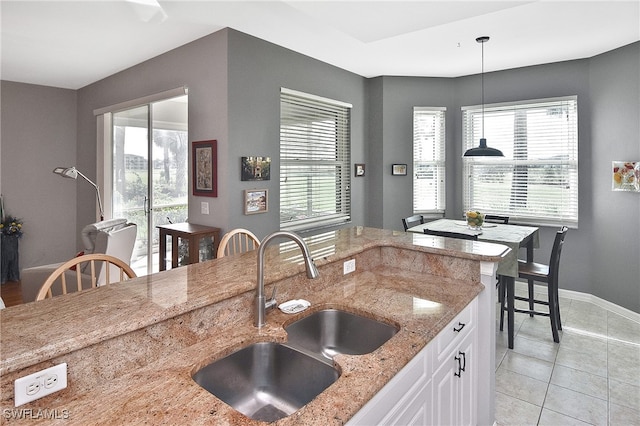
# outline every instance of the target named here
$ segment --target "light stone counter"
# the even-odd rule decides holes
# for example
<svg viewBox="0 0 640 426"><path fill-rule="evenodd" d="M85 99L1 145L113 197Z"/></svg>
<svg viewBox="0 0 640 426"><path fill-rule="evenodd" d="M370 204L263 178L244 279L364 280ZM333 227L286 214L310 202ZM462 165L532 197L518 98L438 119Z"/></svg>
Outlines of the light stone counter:
<svg viewBox="0 0 640 426"><path fill-rule="evenodd" d="M309 310L292 316L276 310L267 313L267 327L255 329L252 317L256 278L256 256L252 253L205 262L75 294L0 310L1 338L0 372L2 420L13 424L13 380L64 361L68 364L69 388L18 408L31 409L31 416L56 414L64 424L146 423L151 424L256 424L198 386L190 377L198 368L256 341L287 341L283 326L314 311L331 306L399 325L401 330L374 353L358 356L338 355L334 360L341 372L340 378L309 404L276 424L344 424L485 287L481 283L481 265L498 261L509 251L508 247L474 241L457 240L369 228L353 227L307 240L321 275L316 281L305 278L297 246L275 245L266 249L266 295L276 283L279 302L302 297L313 303ZM356 273L342 276L342 260L356 258Z"/></svg>

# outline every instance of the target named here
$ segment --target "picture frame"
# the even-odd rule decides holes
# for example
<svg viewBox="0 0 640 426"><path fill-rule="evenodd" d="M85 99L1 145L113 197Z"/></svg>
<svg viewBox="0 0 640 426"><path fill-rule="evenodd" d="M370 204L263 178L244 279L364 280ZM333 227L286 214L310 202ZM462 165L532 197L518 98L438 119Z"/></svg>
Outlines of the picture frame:
<svg viewBox="0 0 640 426"><path fill-rule="evenodd" d="M397 176L406 176L407 174L407 164L393 164L392 167L392 175Z"/></svg>
<svg viewBox="0 0 640 426"><path fill-rule="evenodd" d="M247 215L262 213L268 212L268 189L250 189L248 190L244 190L244 214Z"/></svg>
<svg viewBox="0 0 640 426"><path fill-rule="evenodd" d="M355 177L361 177L365 176L365 164L363 163L356 163L354 168L355 172Z"/></svg>
<svg viewBox="0 0 640 426"><path fill-rule="evenodd" d="M217 197L217 140L209 140L205 141L196 141L192 142L192 150L193 196Z"/></svg>
<svg viewBox="0 0 640 426"><path fill-rule="evenodd" d="M270 169L271 161L270 157L254 156L249 157L241 157L241 181L261 181L270 180Z"/></svg>
<svg viewBox="0 0 640 426"><path fill-rule="evenodd" d="M640 192L640 161L612 161L612 191L621 191Z"/></svg>

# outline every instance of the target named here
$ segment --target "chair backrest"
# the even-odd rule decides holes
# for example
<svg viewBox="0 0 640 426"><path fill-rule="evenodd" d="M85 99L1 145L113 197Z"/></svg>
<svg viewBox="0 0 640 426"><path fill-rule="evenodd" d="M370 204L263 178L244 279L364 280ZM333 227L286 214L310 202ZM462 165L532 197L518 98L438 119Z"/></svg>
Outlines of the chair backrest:
<svg viewBox="0 0 640 426"><path fill-rule="evenodd" d="M468 240L478 240L478 234L470 234L453 232L424 229L424 233L427 235L446 237L453 238Z"/></svg>
<svg viewBox="0 0 640 426"><path fill-rule="evenodd" d="M405 231L414 226L425 223L424 222L424 217L421 215L412 215L412 216L405 218L402 219L403 226Z"/></svg>
<svg viewBox="0 0 640 426"><path fill-rule="evenodd" d="M557 280L558 275L559 271L560 258L566 235L568 231L568 226L563 226L556 234L554 241L553 247L551 253L549 264L549 281L553 280Z"/></svg>
<svg viewBox="0 0 640 426"><path fill-rule="evenodd" d="M52 297L54 293L52 289L56 284L60 283L60 292L56 290L55 294L65 294L90 288L94 288L98 286L97 279L98 269L104 271L106 284L117 282L136 277L135 273L128 264L117 258L104 254L97 253L86 255L76 257L62 264L49 276L40 289L35 300L42 300L48 297ZM117 273L113 273L111 268L116 268ZM87 263L87 267L82 267L84 263ZM101 267L105 265L109 265L109 267ZM68 285L76 288L68 288ZM75 270L70 269L75 266ZM85 272L81 272L84 268Z"/></svg>
<svg viewBox="0 0 640 426"><path fill-rule="evenodd" d="M509 216L494 215L486 214L484 218L484 221L490 223L504 224L508 224L509 222Z"/></svg>
<svg viewBox="0 0 640 426"><path fill-rule="evenodd" d="M97 233L95 240L95 254L105 254L120 259L129 266L136 240L137 230L136 224L129 223L111 230L104 230ZM99 286L106 283L105 272L102 267L104 263L99 265L100 268L97 273L97 285ZM111 274L116 274L118 270L114 265L110 266ZM85 272L86 266L82 271Z"/></svg>
<svg viewBox="0 0 640 426"><path fill-rule="evenodd" d="M258 248L260 241L251 231L241 228L237 228L226 233L222 238L218 248L216 257L219 258L226 256L250 251Z"/></svg>

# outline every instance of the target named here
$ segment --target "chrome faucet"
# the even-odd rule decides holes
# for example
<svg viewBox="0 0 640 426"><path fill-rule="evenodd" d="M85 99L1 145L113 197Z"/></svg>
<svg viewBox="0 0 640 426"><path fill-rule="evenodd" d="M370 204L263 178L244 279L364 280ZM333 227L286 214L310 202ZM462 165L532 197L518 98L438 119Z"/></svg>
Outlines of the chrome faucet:
<svg viewBox="0 0 640 426"><path fill-rule="evenodd" d="M281 236L292 240L299 246L302 252L305 264L307 278L314 279L319 277L319 272L310 255L308 247L304 240L295 233L287 231L276 231L263 239L258 248L257 261L257 292L255 306L255 314L254 325L261 328L266 322L266 311L275 307L277 303L275 299L275 288L271 298L267 301L264 294L264 256L266 247L270 241Z"/></svg>

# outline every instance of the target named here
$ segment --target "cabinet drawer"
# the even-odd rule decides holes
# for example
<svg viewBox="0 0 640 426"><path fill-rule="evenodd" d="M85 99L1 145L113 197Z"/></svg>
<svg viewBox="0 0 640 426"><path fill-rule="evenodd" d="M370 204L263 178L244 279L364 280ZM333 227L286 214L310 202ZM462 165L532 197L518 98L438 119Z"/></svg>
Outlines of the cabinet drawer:
<svg viewBox="0 0 640 426"><path fill-rule="evenodd" d="M475 299L461 312L440 332L436 338L435 355L439 360L442 354L448 352L450 347L458 344L475 326L477 315L477 299Z"/></svg>

